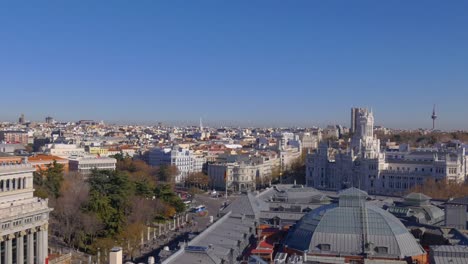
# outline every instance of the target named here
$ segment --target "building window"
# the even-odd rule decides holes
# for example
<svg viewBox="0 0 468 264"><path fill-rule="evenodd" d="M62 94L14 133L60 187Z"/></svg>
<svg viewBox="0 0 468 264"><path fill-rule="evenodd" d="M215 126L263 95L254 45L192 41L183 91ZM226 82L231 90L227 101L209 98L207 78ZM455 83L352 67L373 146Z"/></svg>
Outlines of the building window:
<svg viewBox="0 0 468 264"><path fill-rule="evenodd" d="M381 254L388 254L388 248L386 247L376 247L375 250L376 253Z"/></svg>
<svg viewBox="0 0 468 264"><path fill-rule="evenodd" d="M325 251L330 251L330 244L320 244L319 246L320 250Z"/></svg>

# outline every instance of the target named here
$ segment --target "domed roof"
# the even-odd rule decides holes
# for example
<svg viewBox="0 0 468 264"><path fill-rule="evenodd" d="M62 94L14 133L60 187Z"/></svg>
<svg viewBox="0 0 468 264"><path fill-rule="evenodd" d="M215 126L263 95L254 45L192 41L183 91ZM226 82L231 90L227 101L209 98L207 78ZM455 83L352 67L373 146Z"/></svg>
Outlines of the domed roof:
<svg viewBox="0 0 468 264"><path fill-rule="evenodd" d="M410 193L404 197L404 204L411 205L418 205L416 206L425 205L429 205L430 203L431 197L428 196L421 193Z"/></svg>
<svg viewBox="0 0 468 264"><path fill-rule="evenodd" d="M340 195L339 204L328 205L315 209L301 219L290 232L286 240L286 245L291 248L311 253L326 254L335 254L361 255L365 254L384 257L401 258L424 254L423 250L416 240L396 217L372 204L366 203L367 193L357 189L353 188L343 191Z"/></svg>

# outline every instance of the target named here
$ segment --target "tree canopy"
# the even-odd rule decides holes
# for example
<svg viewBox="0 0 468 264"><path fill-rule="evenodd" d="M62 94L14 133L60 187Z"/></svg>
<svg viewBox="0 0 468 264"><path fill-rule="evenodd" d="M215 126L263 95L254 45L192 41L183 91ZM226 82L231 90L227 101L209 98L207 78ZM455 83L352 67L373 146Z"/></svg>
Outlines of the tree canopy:
<svg viewBox="0 0 468 264"><path fill-rule="evenodd" d="M53 162L47 165L47 169L43 170L42 169L38 172L34 172L34 182L36 190L35 195L39 197L44 198L50 197L57 198L60 196L60 191L64 178L64 165L58 163L54 160Z"/></svg>
<svg viewBox="0 0 468 264"><path fill-rule="evenodd" d="M109 242L124 239L128 241L128 253L133 254L134 249L140 244L141 233L135 234L136 230L140 231L146 225L152 222L172 218L174 214L185 211L185 205L176 193L170 183L160 182L161 170L149 166L141 161L135 161L127 157L118 160L116 171L104 170L94 170L86 179L80 174L63 174L63 166L54 162L47 169L36 174L34 180L36 193L51 199L50 203L54 210L51 214L51 231L71 247L80 248L92 254L96 253L96 248L109 249L106 245L114 246ZM169 176L176 172L170 166L162 169L162 174Z"/></svg>

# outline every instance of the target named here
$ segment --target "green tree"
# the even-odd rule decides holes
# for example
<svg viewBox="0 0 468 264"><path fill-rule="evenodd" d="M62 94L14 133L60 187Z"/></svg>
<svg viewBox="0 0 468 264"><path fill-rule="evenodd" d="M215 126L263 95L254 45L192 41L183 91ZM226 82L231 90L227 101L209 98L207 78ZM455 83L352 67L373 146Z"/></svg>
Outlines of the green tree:
<svg viewBox="0 0 468 264"><path fill-rule="evenodd" d="M154 192L154 188L152 188L152 184L145 179L143 179L143 180L135 182L135 195L144 197L149 198L150 198L153 196Z"/></svg>
<svg viewBox="0 0 468 264"><path fill-rule="evenodd" d="M109 234L117 234L122 230L126 222L126 214L130 205L129 202L129 197L134 194L134 186L126 173L119 171L97 170L94 169L88 180L90 187L90 199L87 208L90 211L96 213L98 217L102 220Z"/></svg>
<svg viewBox="0 0 468 264"><path fill-rule="evenodd" d="M184 211L185 209L185 205L178 195L174 192L171 186L167 184L161 184L156 187L154 191L155 197L165 202L171 206L179 213Z"/></svg>
<svg viewBox="0 0 468 264"><path fill-rule="evenodd" d="M47 169L34 173L34 183L36 190L35 194L43 198L48 197L59 198L60 194L61 187L64 180L64 174L63 169L65 165L57 163L54 159L53 163L47 165Z"/></svg>
<svg viewBox="0 0 468 264"><path fill-rule="evenodd" d="M171 187L167 184L161 184L157 186L156 187L154 191L155 197L164 201L167 202L171 199L171 197L175 195Z"/></svg>
<svg viewBox="0 0 468 264"><path fill-rule="evenodd" d="M124 155L122 153L118 153L116 154L109 157L111 157L115 158L118 162L121 161L125 160L124 159Z"/></svg>
<svg viewBox="0 0 468 264"><path fill-rule="evenodd" d="M57 163L55 159L52 164L47 164L47 169L45 173L46 179L45 185L46 187L53 196L53 197L58 198L60 195L61 186L64 180L64 175L63 170L64 166L65 165Z"/></svg>

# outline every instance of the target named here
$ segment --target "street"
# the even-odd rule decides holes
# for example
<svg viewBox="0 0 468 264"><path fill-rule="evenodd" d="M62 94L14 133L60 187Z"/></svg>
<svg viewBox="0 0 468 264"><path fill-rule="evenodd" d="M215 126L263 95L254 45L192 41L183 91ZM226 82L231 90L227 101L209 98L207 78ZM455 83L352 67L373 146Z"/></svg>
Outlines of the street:
<svg viewBox="0 0 468 264"><path fill-rule="evenodd" d="M213 216L213 220L216 221L221 207L226 200L225 197L213 198L208 194L197 194L193 199L191 204L192 208L203 204L206 208L206 214L193 213L189 213L189 223L182 228L171 231L167 234L147 242L141 253L141 257L137 257L134 261L135 263L147 261L148 257L153 256L158 264L162 261L160 256L167 257L173 252L178 250L180 243L187 242L207 228L210 223L210 216ZM227 200L231 202L238 197L235 196L229 196ZM170 252L161 252L165 246L169 247Z"/></svg>

